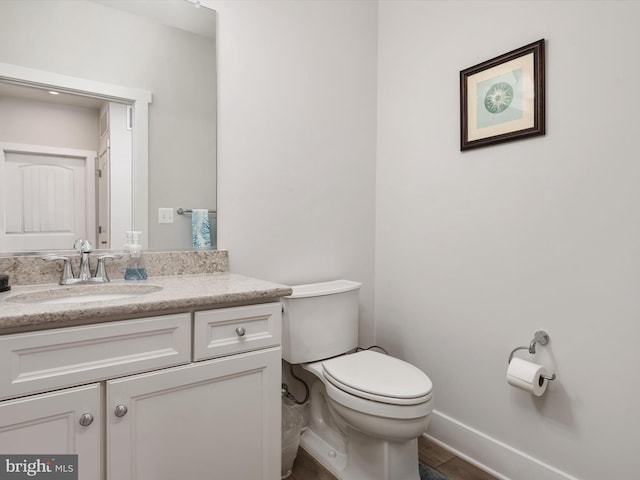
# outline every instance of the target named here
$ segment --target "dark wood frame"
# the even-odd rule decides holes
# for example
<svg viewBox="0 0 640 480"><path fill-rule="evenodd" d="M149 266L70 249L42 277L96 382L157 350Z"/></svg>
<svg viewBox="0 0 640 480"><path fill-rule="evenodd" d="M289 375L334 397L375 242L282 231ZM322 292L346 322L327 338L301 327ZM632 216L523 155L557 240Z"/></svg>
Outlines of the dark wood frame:
<svg viewBox="0 0 640 480"><path fill-rule="evenodd" d="M460 94L461 98L460 109L460 128L461 142L460 147L461 151L521 139L526 137L545 135L545 74L544 70L545 60L545 39L535 42L468 68L460 72ZM533 89L534 95L532 101L533 105L533 126L475 139L469 141L469 120L468 116L469 108L469 97L468 85L471 77L492 68L528 55L533 53Z"/></svg>

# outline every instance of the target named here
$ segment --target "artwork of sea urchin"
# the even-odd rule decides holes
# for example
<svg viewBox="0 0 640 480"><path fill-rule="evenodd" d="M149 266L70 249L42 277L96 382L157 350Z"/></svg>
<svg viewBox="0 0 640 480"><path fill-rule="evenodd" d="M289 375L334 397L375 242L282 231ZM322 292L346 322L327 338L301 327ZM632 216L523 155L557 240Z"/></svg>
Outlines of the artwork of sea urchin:
<svg viewBox="0 0 640 480"><path fill-rule="evenodd" d="M493 85L486 94L484 101L484 105L487 111L493 114L497 114L506 110L510 105L513 99L514 94L513 89L507 82L500 82Z"/></svg>

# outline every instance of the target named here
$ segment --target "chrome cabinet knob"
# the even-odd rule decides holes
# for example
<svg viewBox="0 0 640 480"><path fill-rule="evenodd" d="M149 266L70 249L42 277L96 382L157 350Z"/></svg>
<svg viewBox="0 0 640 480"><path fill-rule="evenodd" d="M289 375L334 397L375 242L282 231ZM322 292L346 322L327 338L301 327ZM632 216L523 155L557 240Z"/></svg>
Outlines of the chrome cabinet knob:
<svg viewBox="0 0 640 480"><path fill-rule="evenodd" d="M79 423L82 426L86 426L84 427L91 425L94 419L93 415L89 414L90 413L85 413L80 416Z"/></svg>
<svg viewBox="0 0 640 480"><path fill-rule="evenodd" d="M116 417L123 417L128 411L127 407L124 405L121 404L116 406L114 413Z"/></svg>
<svg viewBox="0 0 640 480"><path fill-rule="evenodd" d="M235 333L240 337L244 336L246 334L246 330L244 326L240 326L235 329Z"/></svg>

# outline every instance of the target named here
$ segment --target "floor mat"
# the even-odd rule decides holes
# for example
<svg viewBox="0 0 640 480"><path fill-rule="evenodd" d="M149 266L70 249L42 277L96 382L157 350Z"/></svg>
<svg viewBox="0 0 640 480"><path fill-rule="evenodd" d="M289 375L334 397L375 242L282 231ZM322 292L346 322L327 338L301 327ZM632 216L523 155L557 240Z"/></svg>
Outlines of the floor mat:
<svg viewBox="0 0 640 480"><path fill-rule="evenodd" d="M448 478L432 468L423 464L419 464L419 472L421 480L448 480Z"/></svg>

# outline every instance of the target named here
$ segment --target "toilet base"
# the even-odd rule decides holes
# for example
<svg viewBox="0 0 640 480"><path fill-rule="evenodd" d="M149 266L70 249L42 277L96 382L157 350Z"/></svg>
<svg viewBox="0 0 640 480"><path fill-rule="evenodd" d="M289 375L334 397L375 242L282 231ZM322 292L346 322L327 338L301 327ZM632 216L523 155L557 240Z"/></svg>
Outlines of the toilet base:
<svg viewBox="0 0 640 480"><path fill-rule="evenodd" d="M350 430L347 448L347 453L337 451L330 445L311 430L307 429L301 436L300 446L329 471L340 480L420 480L418 468L418 442L416 438L405 442L387 442L364 435L354 430Z"/></svg>
<svg viewBox="0 0 640 480"><path fill-rule="evenodd" d="M347 457L346 453L337 451L310 429L306 429L301 436L300 442L300 446L317 461L334 475L338 477L338 473L344 471L347 464Z"/></svg>

